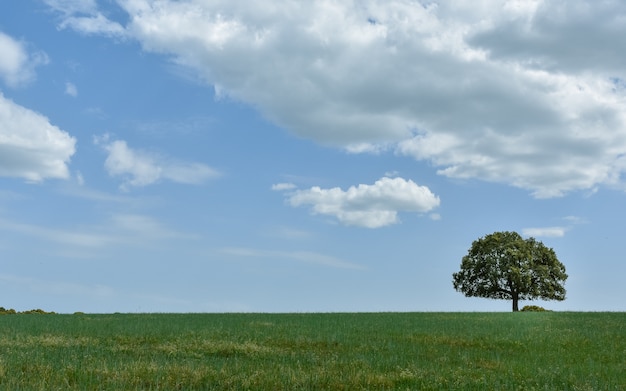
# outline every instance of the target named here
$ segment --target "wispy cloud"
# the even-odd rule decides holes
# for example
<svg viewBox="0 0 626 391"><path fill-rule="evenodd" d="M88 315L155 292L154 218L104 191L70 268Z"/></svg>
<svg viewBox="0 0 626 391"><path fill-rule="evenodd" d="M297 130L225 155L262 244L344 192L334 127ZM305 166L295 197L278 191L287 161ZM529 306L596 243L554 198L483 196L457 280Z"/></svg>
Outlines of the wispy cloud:
<svg viewBox="0 0 626 391"><path fill-rule="evenodd" d="M586 224L587 222L587 220L579 216L575 216L572 215L564 217L564 220L570 223L571 224L577 225L580 224Z"/></svg>
<svg viewBox="0 0 626 391"><path fill-rule="evenodd" d="M96 34L119 38L123 38L126 34L125 28L118 23L109 19L101 13L95 0L43 0L49 7L62 14L63 18L59 26L60 29L70 28L85 34Z"/></svg>
<svg viewBox="0 0 626 391"><path fill-rule="evenodd" d="M66 82L65 87L65 93L73 97L77 97L78 96L78 92L77 88L74 84L70 82Z"/></svg>
<svg viewBox="0 0 626 391"><path fill-rule="evenodd" d="M276 227L265 230L263 234L270 236L283 238L290 239L305 239L310 238L314 235L312 232L299 229L291 227L282 226L280 227Z"/></svg>
<svg viewBox="0 0 626 391"><path fill-rule="evenodd" d="M62 28L71 28L84 34L90 35L93 34L104 35L117 38L124 38L126 35L126 30L119 24L110 20L100 13L96 13L96 14L89 16L70 17L66 18L60 26Z"/></svg>
<svg viewBox="0 0 626 391"><path fill-rule="evenodd" d="M84 184L84 179L82 179L77 175L76 183L69 184L68 186L59 187L58 191L64 195L83 199L93 201L100 202L124 204L132 204L145 203L145 200L141 200L131 197L126 194L117 193L113 194L106 192L90 188Z"/></svg>
<svg viewBox="0 0 626 391"><path fill-rule="evenodd" d="M53 295L65 295L89 297L105 297L114 296L115 292L113 288L106 285L98 284L80 284L62 281L45 280L36 278L19 276L8 274L0 274L0 281L5 285L18 285L22 289L26 288L31 291Z"/></svg>
<svg viewBox="0 0 626 391"><path fill-rule="evenodd" d="M26 223L0 218L0 231L7 231L33 237L60 245L63 249L82 249L111 248L117 246L142 246L151 243L157 243L168 240L176 240L180 239L191 240L198 239L196 235L176 231L168 228L151 216L134 214L114 214L108 219L98 224L72 228Z"/></svg>
<svg viewBox="0 0 626 391"><path fill-rule="evenodd" d="M110 176L123 178L122 190L127 190L131 187L147 186L165 180L183 184L201 184L220 175L218 171L202 163L177 161L157 154L131 148L122 140L110 140L109 135L94 139L96 144L101 146L109 154L104 165Z"/></svg>
<svg viewBox="0 0 626 391"><path fill-rule="evenodd" d="M333 257L313 252L303 251L282 251L264 250L240 247L226 247L219 250L223 254L238 257L249 258L277 259L291 261L301 262L342 269L349 269L362 270L366 268L361 265L357 264Z"/></svg>
<svg viewBox="0 0 626 391"><path fill-rule="evenodd" d="M563 237L568 229L567 227L538 227L534 228L524 228L521 233L525 236L538 237Z"/></svg>
<svg viewBox="0 0 626 391"><path fill-rule="evenodd" d="M96 13L98 9L96 0L43 0L46 4L57 11L62 13L67 16L75 14L89 14Z"/></svg>
<svg viewBox="0 0 626 391"><path fill-rule="evenodd" d="M12 221L4 219L0 219L0 230L8 231L38 238L64 245L83 247L103 247L119 241L124 241L123 237L109 234L91 229L75 229L77 230L61 229L58 227L49 227Z"/></svg>
<svg viewBox="0 0 626 391"><path fill-rule="evenodd" d="M428 216L434 221L437 221L441 220L442 217L441 216L439 213L433 213Z"/></svg>
<svg viewBox="0 0 626 391"><path fill-rule="evenodd" d="M524 228L522 231L523 235L527 236L538 237L563 237L569 231L575 228L576 225L584 224L588 222L585 219L578 216L569 215L563 218L567 225L557 226L542 227Z"/></svg>
<svg viewBox="0 0 626 391"><path fill-rule="evenodd" d="M295 184L291 183L277 183L279 184L274 184L271 186L271 190L276 191L283 191L295 189L297 187Z"/></svg>
<svg viewBox="0 0 626 391"><path fill-rule="evenodd" d="M197 239L198 235L180 232L170 229L155 218L147 215L133 214L114 214L109 221L109 229L115 232L121 232L135 238L142 238L149 241L154 241L172 239Z"/></svg>

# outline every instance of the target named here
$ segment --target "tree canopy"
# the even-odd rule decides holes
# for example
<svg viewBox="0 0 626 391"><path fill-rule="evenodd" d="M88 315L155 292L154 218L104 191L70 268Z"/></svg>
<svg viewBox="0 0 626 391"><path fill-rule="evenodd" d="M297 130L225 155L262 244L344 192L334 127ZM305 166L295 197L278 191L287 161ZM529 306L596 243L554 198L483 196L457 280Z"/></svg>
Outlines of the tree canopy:
<svg viewBox="0 0 626 391"><path fill-rule="evenodd" d="M463 293L468 297L478 297L511 300L513 311L518 311L518 301L538 299L563 301L566 293L564 283L568 276L565 271L565 267L558 259L553 249L547 247L541 242L533 238L524 239L516 232L493 232L474 241L467 254L462 259L460 271L453 274L453 285L456 290Z"/></svg>

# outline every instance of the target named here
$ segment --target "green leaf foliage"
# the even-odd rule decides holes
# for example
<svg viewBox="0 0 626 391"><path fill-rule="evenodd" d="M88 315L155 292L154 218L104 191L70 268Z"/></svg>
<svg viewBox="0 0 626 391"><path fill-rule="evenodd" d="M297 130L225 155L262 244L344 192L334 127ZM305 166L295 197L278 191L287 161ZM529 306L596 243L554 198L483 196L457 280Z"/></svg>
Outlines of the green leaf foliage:
<svg viewBox="0 0 626 391"><path fill-rule="evenodd" d="M564 283L567 278L565 267L558 259L553 249L547 247L541 242L533 238L523 239L518 233L505 231L487 235L473 242L466 256L462 258L461 268L459 272L453 274L453 285L455 289L469 297L479 297L497 299L513 300L513 310L517 311L517 300L531 300L535 299L554 300L565 300L565 292Z"/></svg>

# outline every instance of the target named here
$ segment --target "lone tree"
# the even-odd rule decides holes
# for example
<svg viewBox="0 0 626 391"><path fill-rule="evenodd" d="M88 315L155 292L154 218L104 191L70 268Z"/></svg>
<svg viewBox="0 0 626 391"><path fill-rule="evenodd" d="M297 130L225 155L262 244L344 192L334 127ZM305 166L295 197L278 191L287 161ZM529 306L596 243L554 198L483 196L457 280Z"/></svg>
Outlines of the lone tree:
<svg viewBox="0 0 626 391"><path fill-rule="evenodd" d="M565 267L557 258L553 249L546 247L543 243L532 238L524 239L516 232L494 232L473 242L468 254L462 258L461 270L453 275L453 285L456 290L463 293L468 297L478 297L511 300L513 312L518 311L518 300L542 299L547 300L564 300L566 291L563 285L568 276L565 272Z"/></svg>

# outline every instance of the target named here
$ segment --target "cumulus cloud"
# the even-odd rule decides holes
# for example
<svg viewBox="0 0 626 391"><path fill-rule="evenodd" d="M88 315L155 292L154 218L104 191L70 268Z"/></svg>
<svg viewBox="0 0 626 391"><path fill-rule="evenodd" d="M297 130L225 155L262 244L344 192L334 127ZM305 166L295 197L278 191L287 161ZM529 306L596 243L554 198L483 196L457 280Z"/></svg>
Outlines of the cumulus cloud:
<svg viewBox="0 0 626 391"><path fill-rule="evenodd" d="M512 185L529 191L536 197L557 197L573 191L594 189L601 185L623 186L626 161L626 52L623 37L626 33L626 5L615 1L499 1L411 2L396 0L288 2L273 5L233 0L203 1L199 0L173 1L126 0L117 2L129 16L125 25L107 19L93 3L79 12L68 12L78 1L47 0L49 4L65 4L64 26L83 32L124 35L138 41L146 51L162 53L215 87L219 94L251 104L277 124L297 134L323 144L339 146L353 153L380 153L390 150L433 164L441 175L457 178L473 178ZM75 22L73 18L83 18L88 27Z"/></svg>
<svg viewBox="0 0 626 391"><path fill-rule="evenodd" d="M110 140L109 135L94 139L95 143L102 146L108 154L105 164L105 168L112 177L122 177L124 181L121 188L125 190L132 186L137 187L153 184L163 180L184 184L200 184L219 175L217 171L207 165L200 163L176 161L156 154L130 148L124 140Z"/></svg>
<svg viewBox="0 0 626 391"><path fill-rule="evenodd" d="M439 206L440 200L427 187L418 185L411 180L407 180L398 177L394 178L383 177L371 185L361 184L357 186L352 186L345 191L339 188L323 189L317 186L306 190L296 190L288 195L288 202L293 206L312 205L312 213L334 216L343 224L371 228L376 228L399 223L398 212L409 212L426 213Z"/></svg>
<svg viewBox="0 0 626 391"><path fill-rule="evenodd" d="M29 53L25 46L25 44L0 31L0 77L9 87L15 87L30 81L35 78L35 68L40 65L45 64L49 61L46 54L42 52L37 52Z"/></svg>
<svg viewBox="0 0 626 391"><path fill-rule="evenodd" d="M48 178L58 178L65 179L69 178L69 172L68 165L71 157L75 152L75 146L76 140L66 132L51 124L49 119L40 114L21 106L6 98L0 92L0 176L19 177L34 182L38 182Z"/></svg>

